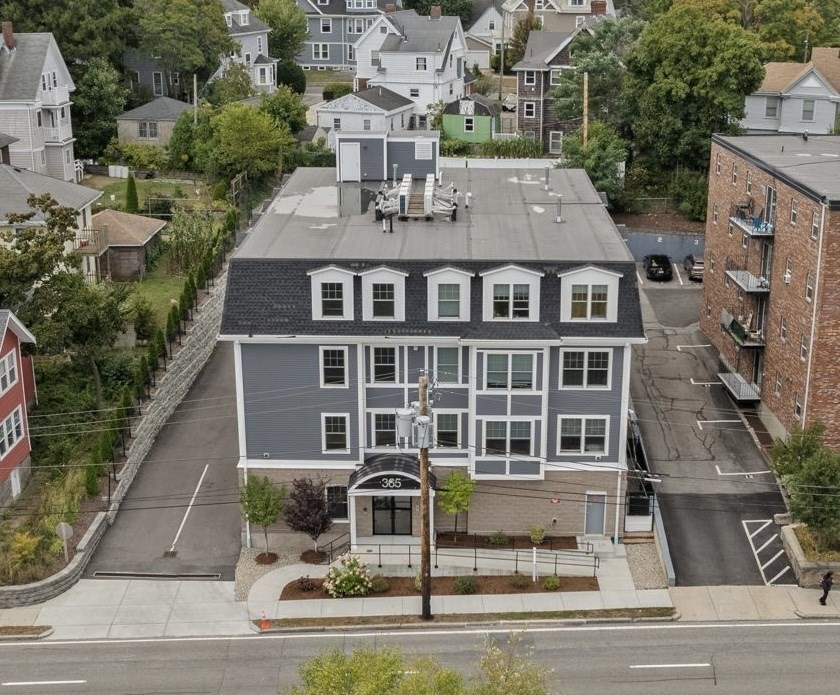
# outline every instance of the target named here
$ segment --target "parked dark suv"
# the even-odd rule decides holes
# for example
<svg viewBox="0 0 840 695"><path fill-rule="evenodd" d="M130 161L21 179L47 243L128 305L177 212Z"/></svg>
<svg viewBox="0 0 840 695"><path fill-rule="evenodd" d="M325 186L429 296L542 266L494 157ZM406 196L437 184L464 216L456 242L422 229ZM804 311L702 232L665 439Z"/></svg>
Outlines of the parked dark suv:
<svg viewBox="0 0 840 695"><path fill-rule="evenodd" d="M645 256L643 263L647 278L652 280L663 281L670 281L673 277L673 273L670 256L659 254Z"/></svg>
<svg viewBox="0 0 840 695"><path fill-rule="evenodd" d="M694 254L688 254L684 260L684 266L689 280L696 280L702 282L704 273L704 261L702 256L697 256Z"/></svg>

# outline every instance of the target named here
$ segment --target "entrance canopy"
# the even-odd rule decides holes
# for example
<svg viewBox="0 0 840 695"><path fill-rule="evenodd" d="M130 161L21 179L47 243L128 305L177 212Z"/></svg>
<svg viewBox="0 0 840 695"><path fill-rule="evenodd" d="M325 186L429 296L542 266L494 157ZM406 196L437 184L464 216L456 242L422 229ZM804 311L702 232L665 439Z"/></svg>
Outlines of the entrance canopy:
<svg viewBox="0 0 840 695"><path fill-rule="evenodd" d="M374 492L394 494L403 491L420 490L420 468L418 458L404 453L394 452L373 455L366 458L364 464L350 475L348 487L348 495L355 494L370 494ZM429 482L432 490L436 489L436 477L429 471Z"/></svg>

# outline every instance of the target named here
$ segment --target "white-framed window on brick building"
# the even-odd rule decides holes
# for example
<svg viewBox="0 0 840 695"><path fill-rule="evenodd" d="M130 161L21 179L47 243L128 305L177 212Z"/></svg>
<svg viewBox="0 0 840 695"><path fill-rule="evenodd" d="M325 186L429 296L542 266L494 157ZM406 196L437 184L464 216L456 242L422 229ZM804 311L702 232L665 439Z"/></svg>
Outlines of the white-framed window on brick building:
<svg viewBox="0 0 840 695"><path fill-rule="evenodd" d="M798 215L798 200L794 198L791 199L790 223L794 225L796 224Z"/></svg>
<svg viewBox="0 0 840 695"><path fill-rule="evenodd" d="M781 317L780 322L780 339L782 342L786 342L787 334L787 320L785 317Z"/></svg>
<svg viewBox="0 0 840 695"><path fill-rule="evenodd" d="M326 487L325 491L327 502L327 509L329 517L334 521L345 521L349 518L348 511L348 507L347 486L331 485Z"/></svg>
<svg viewBox="0 0 840 695"><path fill-rule="evenodd" d="M784 275L784 283L790 284L792 277L793 263L793 259L787 256L786 261Z"/></svg>
<svg viewBox="0 0 840 695"><path fill-rule="evenodd" d="M751 193L752 187L752 182L751 171L747 169L746 176L745 185L745 189L747 193Z"/></svg>
<svg viewBox="0 0 840 695"><path fill-rule="evenodd" d="M803 362L807 360L808 354L808 341L806 336L802 334L800 342L800 360Z"/></svg>
<svg viewBox="0 0 840 695"><path fill-rule="evenodd" d="M782 391L782 386L783 382L781 373L777 371L775 376L774 387L774 394L777 398L781 395Z"/></svg>
<svg viewBox="0 0 840 695"><path fill-rule="evenodd" d="M602 456L607 453L607 446L609 418L602 416L589 416L581 417L560 415L558 419L557 436L557 454L597 455Z"/></svg>
<svg viewBox="0 0 840 695"><path fill-rule="evenodd" d="M435 412L435 448L458 448L460 445L460 427L461 415L458 413L447 413Z"/></svg>
<svg viewBox="0 0 840 695"><path fill-rule="evenodd" d="M610 389L610 370L611 352L607 350L562 350L562 366L560 372L560 388L571 389L589 388L594 389Z"/></svg>
<svg viewBox="0 0 840 695"><path fill-rule="evenodd" d="M533 421L504 421L484 420L484 456L533 456Z"/></svg>
<svg viewBox="0 0 840 695"><path fill-rule="evenodd" d="M722 168L722 164L721 157L720 153L716 153L715 164L716 175L720 175Z"/></svg>
<svg viewBox="0 0 840 695"><path fill-rule="evenodd" d="M747 249L749 244L749 235L745 233L743 234L742 235L742 248Z"/></svg>
<svg viewBox="0 0 840 695"><path fill-rule="evenodd" d="M732 185L737 185L738 175L738 166L736 162L733 162L732 167L732 174L731 179Z"/></svg>
<svg viewBox="0 0 840 695"><path fill-rule="evenodd" d="M815 283L815 278L812 273L808 273L806 281L805 297L806 301L810 303L813 299Z"/></svg>
<svg viewBox="0 0 840 695"><path fill-rule="evenodd" d="M0 460L23 438L23 419L22 408L19 406L7 416L4 420L0 421Z"/></svg>
<svg viewBox="0 0 840 695"><path fill-rule="evenodd" d="M321 385L322 388L348 388L347 370L348 366L348 347L322 347L319 348L320 361Z"/></svg>
<svg viewBox="0 0 840 695"><path fill-rule="evenodd" d="M716 259L714 255L714 252L710 250L709 253L709 271L712 273L716 272L715 271L715 267Z"/></svg>
<svg viewBox="0 0 840 695"><path fill-rule="evenodd" d="M716 226L718 219L719 207L718 203L714 203L713 206L713 210L712 221Z"/></svg>
<svg viewBox="0 0 840 695"><path fill-rule="evenodd" d="M820 230L820 214L815 210L812 214L811 231L811 239L816 240L819 238Z"/></svg>
<svg viewBox="0 0 840 695"><path fill-rule="evenodd" d="M0 361L0 394L4 393L13 387L18 382L18 373L16 357L16 353L14 349L6 354Z"/></svg>
<svg viewBox="0 0 840 695"><path fill-rule="evenodd" d="M802 416L802 405L800 393L796 392L794 400L794 405L793 414L795 419L800 420Z"/></svg>
<svg viewBox="0 0 840 695"><path fill-rule="evenodd" d="M727 235L730 239L733 235L733 224L730 222L728 225Z"/></svg>
<svg viewBox="0 0 840 695"><path fill-rule="evenodd" d="M322 413L321 417L322 421L322 453L337 454L350 454L348 434L349 413Z"/></svg>

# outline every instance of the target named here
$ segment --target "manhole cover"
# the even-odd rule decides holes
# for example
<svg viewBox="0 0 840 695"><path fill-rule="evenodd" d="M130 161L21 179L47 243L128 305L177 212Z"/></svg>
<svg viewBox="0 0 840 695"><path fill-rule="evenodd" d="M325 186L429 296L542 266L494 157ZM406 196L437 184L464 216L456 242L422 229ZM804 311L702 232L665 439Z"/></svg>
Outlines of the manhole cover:
<svg viewBox="0 0 840 695"><path fill-rule="evenodd" d="M173 558L177 557L177 551L171 550L163 552L163 557L166 558Z"/></svg>

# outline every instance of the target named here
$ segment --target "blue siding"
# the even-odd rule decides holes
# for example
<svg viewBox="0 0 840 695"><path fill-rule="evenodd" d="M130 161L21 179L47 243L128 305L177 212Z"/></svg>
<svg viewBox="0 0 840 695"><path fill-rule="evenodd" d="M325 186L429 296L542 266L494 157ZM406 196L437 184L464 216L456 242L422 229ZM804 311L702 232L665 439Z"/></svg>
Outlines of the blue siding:
<svg viewBox="0 0 840 695"><path fill-rule="evenodd" d="M480 395L476 395L476 417L487 416L503 416L507 415L507 395L494 395L490 396Z"/></svg>
<svg viewBox="0 0 840 695"><path fill-rule="evenodd" d="M541 416L542 396L526 395L519 395L514 390L511 400L511 416Z"/></svg>
<svg viewBox="0 0 840 695"><path fill-rule="evenodd" d="M358 423L357 394L352 382L356 369L355 346L348 348L348 372L352 386L347 389L319 389L320 377L319 353L317 345L271 345L245 344L241 346L247 453L249 458L262 458L265 452L273 459L348 461L358 459L357 440ZM322 454L321 416L322 412L349 413L348 424L350 455Z"/></svg>
<svg viewBox="0 0 840 695"><path fill-rule="evenodd" d="M392 165L396 163L398 166L398 175L400 179L404 174L409 173L414 177L424 177L429 174L437 174L437 154L433 149L433 156L431 160L417 160L415 157L415 142L398 142L388 141L388 172L392 171Z"/></svg>
<svg viewBox="0 0 840 695"><path fill-rule="evenodd" d="M341 143L358 143L360 156L360 178L364 181L383 181L384 155L384 134L382 139L372 138L361 138L357 139L344 137L341 138Z"/></svg>

